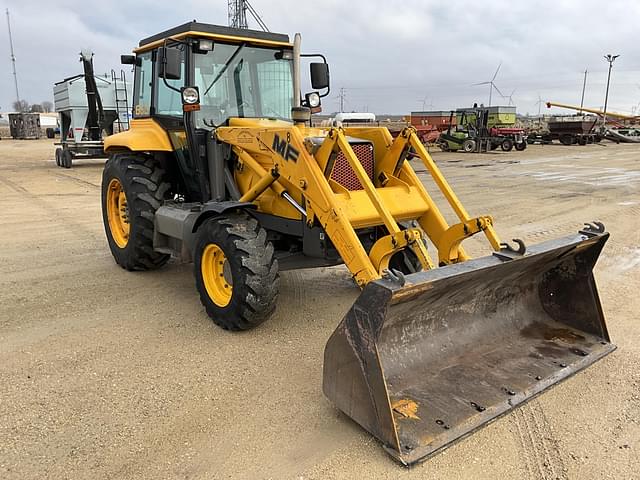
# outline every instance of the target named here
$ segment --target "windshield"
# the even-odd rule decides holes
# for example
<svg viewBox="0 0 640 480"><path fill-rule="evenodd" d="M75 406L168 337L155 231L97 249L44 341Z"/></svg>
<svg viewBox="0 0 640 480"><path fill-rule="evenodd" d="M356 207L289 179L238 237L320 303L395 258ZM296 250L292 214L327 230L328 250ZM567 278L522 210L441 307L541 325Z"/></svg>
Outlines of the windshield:
<svg viewBox="0 0 640 480"><path fill-rule="evenodd" d="M213 50L203 54L194 54L195 82L199 89L201 97L201 110L195 113L198 128L216 126L221 124L231 117L264 117L290 120L293 103L292 59L279 59L281 50L277 50L244 45L228 45L217 43Z"/></svg>

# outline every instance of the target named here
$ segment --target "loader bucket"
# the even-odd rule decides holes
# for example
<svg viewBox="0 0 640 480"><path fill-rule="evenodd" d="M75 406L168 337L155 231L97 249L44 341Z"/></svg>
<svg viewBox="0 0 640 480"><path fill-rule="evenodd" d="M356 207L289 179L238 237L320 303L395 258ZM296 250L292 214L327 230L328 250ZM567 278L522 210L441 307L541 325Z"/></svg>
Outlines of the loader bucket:
<svg viewBox="0 0 640 480"><path fill-rule="evenodd" d="M384 279L369 283L330 338L325 348L323 390L336 406L382 442L389 453L402 464L409 465L425 459L564 379L587 367L615 349L608 336L592 270L609 234L582 230L580 234L534 245L523 255L499 252L490 256L405 276L406 283Z"/></svg>

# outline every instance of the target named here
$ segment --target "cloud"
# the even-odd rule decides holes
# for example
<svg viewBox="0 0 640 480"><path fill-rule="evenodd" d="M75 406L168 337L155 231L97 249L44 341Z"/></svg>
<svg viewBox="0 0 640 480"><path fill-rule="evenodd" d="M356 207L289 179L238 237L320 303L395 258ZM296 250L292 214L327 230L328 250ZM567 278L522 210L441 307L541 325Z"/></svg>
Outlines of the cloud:
<svg viewBox="0 0 640 480"><path fill-rule="evenodd" d="M640 61L635 54L636 20L640 13L640 2L612 0L605 5L595 0L519 2L507 1L484 2L463 0L447 3L431 0L405 0L401 2L374 0L327 0L321 3L296 0L252 0L252 4L271 30L292 34L302 32L304 51L323 52L330 60L333 92L345 87L348 110L359 110L364 108L381 113L404 113L421 108L425 96L435 109L449 109L488 101L488 88L471 85L490 79L498 63L503 65L495 82L505 95L516 89L514 99L520 112L537 113L537 97L570 103L579 103L584 69L589 69L585 104L596 107L603 105L607 68L603 55L609 53L622 54L614 65L609 103L610 109L629 112L640 103ZM227 21L226 1L187 0L177 3L145 0L125 2L82 1L0 0L0 6L10 8L21 96L33 103L52 98L52 84L81 71L78 54L82 48L91 48L95 53L96 72L120 71L119 55L130 51L142 38L195 18L199 21L225 25ZM14 99L6 26L0 26L0 51L4 52L0 65L0 109L7 109ZM333 94L324 100L325 112L338 108L337 96Z"/></svg>

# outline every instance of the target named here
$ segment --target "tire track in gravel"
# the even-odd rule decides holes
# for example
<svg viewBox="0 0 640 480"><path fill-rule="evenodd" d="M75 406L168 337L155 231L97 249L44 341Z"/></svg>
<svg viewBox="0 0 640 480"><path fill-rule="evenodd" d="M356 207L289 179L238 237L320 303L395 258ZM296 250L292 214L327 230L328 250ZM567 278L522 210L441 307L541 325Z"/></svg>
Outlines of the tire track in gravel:
<svg viewBox="0 0 640 480"><path fill-rule="evenodd" d="M517 434L521 456L524 460L528 476L533 480L568 480L567 469L561 455L558 442L554 435L547 417L538 401L532 401L515 410L509 418L514 425Z"/></svg>
<svg viewBox="0 0 640 480"><path fill-rule="evenodd" d="M70 175L63 173L55 173L54 175L59 178L68 179L73 181L83 186L89 186L91 187L100 189L101 185Z"/></svg>
<svg viewBox="0 0 640 480"><path fill-rule="evenodd" d="M64 226L65 230L69 232L77 238L85 238L87 234L91 235L95 232L77 220L77 216L72 211L71 215L63 213L63 211L50 202L46 201L47 195L34 194L22 186L0 175L0 183L4 184L17 193L23 196L31 203L41 208L51 218L60 217L60 225Z"/></svg>
<svg viewBox="0 0 640 480"><path fill-rule="evenodd" d="M29 192L23 187L5 178L0 176L0 183L2 183L17 193L24 194L28 194Z"/></svg>

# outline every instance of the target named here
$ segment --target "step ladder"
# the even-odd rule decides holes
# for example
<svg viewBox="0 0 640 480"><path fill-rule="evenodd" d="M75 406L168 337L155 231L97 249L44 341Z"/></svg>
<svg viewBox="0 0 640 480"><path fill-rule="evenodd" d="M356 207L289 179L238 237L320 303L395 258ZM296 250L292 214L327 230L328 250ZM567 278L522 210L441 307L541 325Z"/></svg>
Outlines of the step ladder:
<svg viewBox="0 0 640 480"><path fill-rule="evenodd" d="M127 86L125 72L121 69L119 77L112 68L111 74L115 95L115 104L117 116L117 120L116 121L118 132L121 132L129 129L130 125L130 117L131 113L129 110Z"/></svg>

